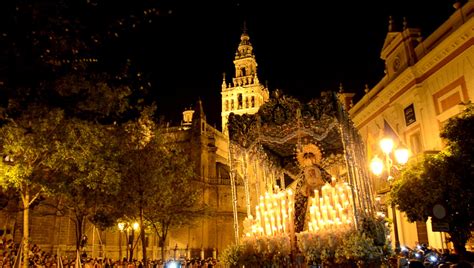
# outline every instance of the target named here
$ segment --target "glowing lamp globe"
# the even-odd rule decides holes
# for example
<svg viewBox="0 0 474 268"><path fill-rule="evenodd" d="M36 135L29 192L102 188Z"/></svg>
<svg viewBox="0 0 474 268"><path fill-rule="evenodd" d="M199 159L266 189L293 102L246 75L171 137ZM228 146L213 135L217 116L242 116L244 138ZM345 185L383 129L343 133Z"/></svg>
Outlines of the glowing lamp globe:
<svg viewBox="0 0 474 268"><path fill-rule="evenodd" d="M396 150L395 151L395 156L396 160L398 163L403 165L407 163L409 157L409 153L408 149L404 148L400 148Z"/></svg>
<svg viewBox="0 0 474 268"><path fill-rule="evenodd" d="M378 176L379 175L381 175L384 167L383 161L377 156L375 156L372 160L370 166L372 173Z"/></svg>
<svg viewBox="0 0 474 268"><path fill-rule="evenodd" d="M382 150L385 154L389 154L392 150L394 145L393 140L389 138L383 138L379 143Z"/></svg>
<svg viewBox="0 0 474 268"><path fill-rule="evenodd" d="M134 230L138 230L139 228L139 223L138 222L134 222L132 226Z"/></svg>

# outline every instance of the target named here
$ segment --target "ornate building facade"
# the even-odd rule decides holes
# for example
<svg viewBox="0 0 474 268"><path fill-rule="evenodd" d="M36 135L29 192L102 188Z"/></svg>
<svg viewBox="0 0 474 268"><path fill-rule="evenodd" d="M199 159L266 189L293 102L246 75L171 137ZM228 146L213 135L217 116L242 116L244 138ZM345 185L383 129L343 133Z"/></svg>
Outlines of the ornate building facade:
<svg viewBox="0 0 474 268"><path fill-rule="evenodd" d="M414 156L443 149L443 143L439 136L440 131L447 120L464 110L464 104L474 99L474 1L469 1L463 6L456 4L454 13L427 38L421 38L419 29L409 27L404 20L402 30L397 30L391 18L388 31L380 56L385 62L385 76L372 88L366 89L366 93L350 110L353 121L367 144L368 159L377 154L381 155L378 145L378 141L387 129L394 132L398 138L398 142L408 147ZM409 223L403 213L397 212L396 217L400 244L412 246L417 242L426 243L435 248L446 248L444 232L432 232L432 225L430 219L426 224L421 222ZM387 182L374 179L373 184L383 200Z"/></svg>
<svg viewBox="0 0 474 268"><path fill-rule="evenodd" d="M238 115L247 114L255 114L259 109L261 105L269 99L269 92L267 88L261 84L260 84L257 73L257 63L253 52L253 48L249 40L249 36L244 26L244 31L240 38L240 43L236 52L234 61L235 69L235 76L232 80L233 83L226 84L225 74L223 78L221 96L222 94L222 113L221 111L223 133L228 135L227 125L229 114L233 113Z"/></svg>

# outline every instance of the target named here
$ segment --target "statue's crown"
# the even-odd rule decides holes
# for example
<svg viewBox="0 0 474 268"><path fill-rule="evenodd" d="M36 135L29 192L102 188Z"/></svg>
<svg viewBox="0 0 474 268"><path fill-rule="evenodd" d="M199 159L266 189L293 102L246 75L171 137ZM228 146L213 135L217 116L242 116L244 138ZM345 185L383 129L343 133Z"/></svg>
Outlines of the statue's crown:
<svg viewBox="0 0 474 268"><path fill-rule="evenodd" d="M302 168L315 165L320 165L322 157L322 154L319 148L314 144L311 143L304 145L297 148L296 157L299 164Z"/></svg>

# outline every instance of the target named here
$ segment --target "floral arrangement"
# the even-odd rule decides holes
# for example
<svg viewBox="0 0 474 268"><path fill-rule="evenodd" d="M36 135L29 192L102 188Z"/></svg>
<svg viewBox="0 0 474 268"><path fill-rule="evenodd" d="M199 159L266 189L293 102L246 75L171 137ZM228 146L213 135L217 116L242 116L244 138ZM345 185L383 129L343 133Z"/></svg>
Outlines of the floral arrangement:
<svg viewBox="0 0 474 268"><path fill-rule="evenodd" d="M346 228L327 230L323 230L316 232L304 232L296 234L298 249L304 256L308 264L316 265L317 264L333 264L356 263L362 266L382 261L384 257L393 254L389 242L386 238L388 231L385 220L369 217L363 217L361 220L361 227L357 230L350 228Z"/></svg>
<svg viewBox="0 0 474 268"><path fill-rule="evenodd" d="M356 264L361 267L368 267L372 264L380 263L384 258L393 254L389 241L386 238L389 232L386 220L381 218L375 218L367 216L363 216L360 220L360 229L356 229L348 226L339 228L322 229L316 232L301 232L296 234L297 249L304 258L309 265L317 265ZM222 256L225 263L235 267L243 265L251 267L284 267L290 265L292 252L290 236L282 233L271 236L266 236L260 235L244 237L239 245L232 245L225 249Z"/></svg>
<svg viewBox="0 0 474 268"><path fill-rule="evenodd" d="M238 266L241 261L242 256L244 247L241 245L237 244L233 244L224 249L222 256L223 261L231 266Z"/></svg>
<svg viewBox="0 0 474 268"><path fill-rule="evenodd" d="M345 239L343 239L341 244L337 247L335 257L335 261L338 263L356 263L362 265L381 260L383 253L382 249L375 245L373 238L367 236L365 233L356 231L355 230L347 233Z"/></svg>
<svg viewBox="0 0 474 268"><path fill-rule="evenodd" d="M225 249L222 256L224 262L230 265L244 265L252 267L263 267L275 265L279 265L283 266L290 262L291 244L290 239L288 235L280 234L282 235L266 236L244 237L240 245L232 245Z"/></svg>
<svg viewBox="0 0 474 268"><path fill-rule="evenodd" d="M316 265L317 264L325 264L334 263L336 252L338 247L342 242L347 231L348 230L330 230L321 230L317 232L303 232L296 234L297 238L297 243L299 251L304 255L308 264Z"/></svg>

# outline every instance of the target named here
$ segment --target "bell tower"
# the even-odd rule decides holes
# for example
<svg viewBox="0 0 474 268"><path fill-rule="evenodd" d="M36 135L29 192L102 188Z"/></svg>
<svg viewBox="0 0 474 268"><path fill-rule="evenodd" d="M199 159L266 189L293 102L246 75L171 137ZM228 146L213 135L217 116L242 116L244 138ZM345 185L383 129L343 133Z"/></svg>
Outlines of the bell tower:
<svg viewBox="0 0 474 268"><path fill-rule="evenodd" d="M222 110L221 114L222 120L222 132L227 135L228 135L227 125L229 113L240 114L253 114L257 112L261 105L269 99L269 92L267 88L260 83L257 74L257 63L253 52L253 48L250 42L245 23L244 22L243 32L240 38L240 43L235 54L235 58L233 62L235 67L235 75L232 80L232 83L227 84L225 74L224 74L221 93L222 99Z"/></svg>

